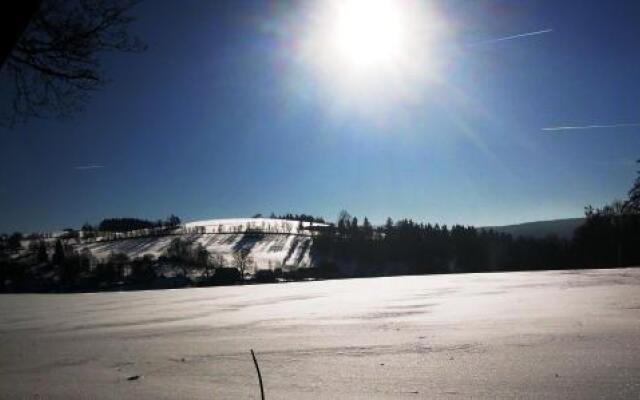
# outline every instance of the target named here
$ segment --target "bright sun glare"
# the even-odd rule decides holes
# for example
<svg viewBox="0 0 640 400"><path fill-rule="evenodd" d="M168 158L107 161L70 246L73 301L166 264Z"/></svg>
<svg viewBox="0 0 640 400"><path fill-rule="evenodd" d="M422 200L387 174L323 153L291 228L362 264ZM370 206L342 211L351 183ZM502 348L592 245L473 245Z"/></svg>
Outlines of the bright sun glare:
<svg viewBox="0 0 640 400"><path fill-rule="evenodd" d="M351 66L359 68L368 68L391 64L400 57L406 49L408 39L406 29L407 21L403 20L401 3L390 0L349 0L336 4L336 13L329 39L335 47L337 55Z"/></svg>
<svg viewBox="0 0 640 400"><path fill-rule="evenodd" d="M370 110L374 103L396 104L411 101L421 96L427 83L438 78L442 57L437 57L436 45L447 32L448 26L430 3L419 0L316 0L305 12L300 22L302 27L299 33L299 54L304 66L313 72L314 82L318 88L328 95L332 104L342 101Z"/></svg>

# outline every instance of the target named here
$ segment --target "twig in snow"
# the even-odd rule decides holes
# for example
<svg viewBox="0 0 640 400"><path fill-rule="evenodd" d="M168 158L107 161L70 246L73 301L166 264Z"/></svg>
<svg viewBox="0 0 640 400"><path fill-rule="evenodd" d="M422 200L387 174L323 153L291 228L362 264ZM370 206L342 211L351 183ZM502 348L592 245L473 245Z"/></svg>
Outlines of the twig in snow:
<svg viewBox="0 0 640 400"><path fill-rule="evenodd" d="M259 367L253 349L250 349L253 360L255 366L257 371L259 381L261 396L261 400L265 400L263 385L262 379Z"/></svg>

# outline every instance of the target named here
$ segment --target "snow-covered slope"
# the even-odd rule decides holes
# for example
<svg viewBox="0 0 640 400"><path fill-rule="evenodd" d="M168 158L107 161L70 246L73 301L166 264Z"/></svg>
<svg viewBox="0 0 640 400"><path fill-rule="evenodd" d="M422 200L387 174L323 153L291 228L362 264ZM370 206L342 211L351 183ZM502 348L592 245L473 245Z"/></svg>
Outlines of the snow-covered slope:
<svg viewBox="0 0 640 400"><path fill-rule="evenodd" d="M114 253L125 253L131 258L141 257L147 254L157 257L162 256L173 239L180 237L194 243L198 243L205 247L211 256L221 256L229 266L233 265L233 254L241 249L247 249L252 260L252 269L301 268L312 266L309 255L314 233L306 228L310 226L327 226L324 224L264 218L237 219L220 219L190 222L186 224L174 234L162 236L138 237L106 241L84 242L77 245L78 249L87 248L97 259L103 259Z"/></svg>

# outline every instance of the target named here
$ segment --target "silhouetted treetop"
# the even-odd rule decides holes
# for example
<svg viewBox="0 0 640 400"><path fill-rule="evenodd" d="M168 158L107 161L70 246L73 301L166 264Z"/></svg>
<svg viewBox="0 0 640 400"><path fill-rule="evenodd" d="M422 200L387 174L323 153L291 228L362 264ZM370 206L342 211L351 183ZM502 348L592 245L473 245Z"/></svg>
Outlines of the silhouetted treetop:
<svg viewBox="0 0 640 400"><path fill-rule="evenodd" d="M137 1L133 0L27 0L29 7L24 6L9 13L6 18L29 21L22 33L13 32L17 43L4 45L12 49L0 61L2 90L11 94L7 104L3 104L0 116L0 123L11 126L34 117L68 116L80 109L91 93L105 84L107 79L100 67L99 54L108 51L138 52L146 49L140 40L130 35L127 30L133 18L129 13ZM13 24L14 31L23 28L21 24Z"/></svg>
<svg viewBox="0 0 640 400"><path fill-rule="evenodd" d="M273 211L270 215L270 218L275 219L295 220L297 221L312 222L325 223L325 220L321 217L316 217L312 215L308 215L303 213L299 214L288 213L281 215L276 215ZM255 218L259 218L263 216L261 214L257 214L252 217Z"/></svg>
<svg viewBox="0 0 640 400"><path fill-rule="evenodd" d="M628 199L625 203L625 208L627 212L635 214L640 214L640 171L638 171L638 175L635 180L631 188L628 193ZM640 166L640 160L637 160L637 162Z"/></svg>
<svg viewBox="0 0 640 400"><path fill-rule="evenodd" d="M99 225L98 230L108 232L124 232L141 229L145 229L152 228L156 226L156 224L150 221L141 219L133 218L112 218L108 219L104 219Z"/></svg>

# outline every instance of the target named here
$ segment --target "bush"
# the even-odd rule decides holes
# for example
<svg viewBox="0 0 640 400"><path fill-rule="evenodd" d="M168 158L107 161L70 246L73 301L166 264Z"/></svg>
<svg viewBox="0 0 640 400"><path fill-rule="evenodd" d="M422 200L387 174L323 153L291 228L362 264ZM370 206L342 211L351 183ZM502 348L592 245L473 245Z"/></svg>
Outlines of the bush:
<svg viewBox="0 0 640 400"><path fill-rule="evenodd" d="M94 277L98 284L109 286L122 280L124 276L124 270L127 265L129 265L129 260L126 254L120 253L112 253L106 261L98 264L94 272Z"/></svg>
<svg viewBox="0 0 640 400"><path fill-rule="evenodd" d="M318 275L324 278L329 279L342 277L338 266L336 262L330 261L323 261L318 267Z"/></svg>
<svg viewBox="0 0 640 400"><path fill-rule="evenodd" d="M0 286L3 292L18 292L28 290L30 284L35 280L31 272L25 265L7 260L0 260Z"/></svg>
<svg viewBox="0 0 640 400"><path fill-rule="evenodd" d="M241 278L240 273L237 268L233 268L224 267L216 269L214 274L210 282L214 284L225 285L232 284L240 282Z"/></svg>
<svg viewBox="0 0 640 400"><path fill-rule="evenodd" d="M291 271L287 274L287 278L293 280L316 279L321 277L319 269L315 267L310 267L306 268L299 268Z"/></svg>
<svg viewBox="0 0 640 400"><path fill-rule="evenodd" d="M155 269L154 260L151 255L145 255L141 258L137 258L131 262L131 272L129 278L132 283L137 284L145 284L153 282L157 277Z"/></svg>
<svg viewBox="0 0 640 400"><path fill-rule="evenodd" d="M73 287L77 286L82 278L86 276L90 269L92 257L90 252L86 250L80 253L75 252L71 249L67 249L63 258L58 266L60 282L64 285Z"/></svg>
<svg viewBox="0 0 640 400"><path fill-rule="evenodd" d="M22 234L18 232L16 232L9 236L7 240L7 248L11 251L17 251L21 249L22 247L21 242L23 238Z"/></svg>
<svg viewBox="0 0 640 400"><path fill-rule="evenodd" d="M257 282L264 283L272 283L276 281L276 277L274 273L274 271L267 269L263 269L261 270L257 270L254 276L254 280Z"/></svg>

